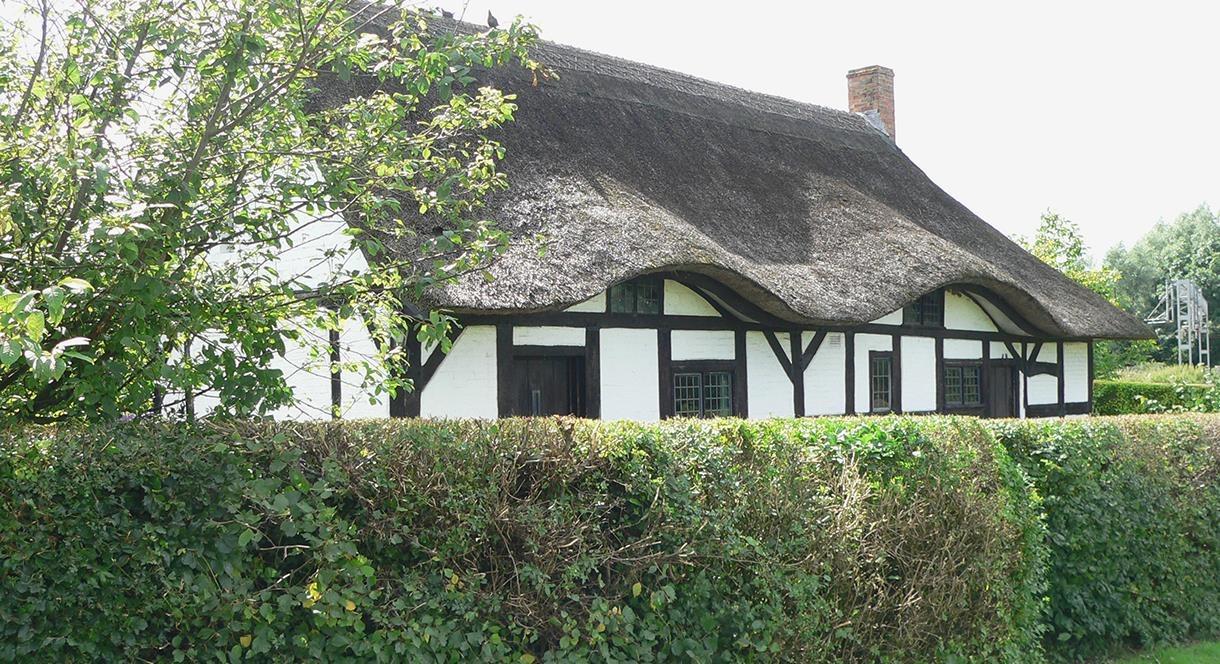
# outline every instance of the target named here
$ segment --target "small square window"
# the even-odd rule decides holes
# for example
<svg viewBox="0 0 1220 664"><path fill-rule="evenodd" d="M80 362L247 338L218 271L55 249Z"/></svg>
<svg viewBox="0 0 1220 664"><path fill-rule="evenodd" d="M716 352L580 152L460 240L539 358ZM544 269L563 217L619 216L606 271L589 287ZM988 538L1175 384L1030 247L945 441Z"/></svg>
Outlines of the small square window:
<svg viewBox="0 0 1220 664"><path fill-rule="evenodd" d="M710 370L706 371L681 371L673 374L673 414L678 417L728 417L733 415L733 376L731 371L723 370Z"/></svg>
<svg viewBox="0 0 1220 664"><path fill-rule="evenodd" d="M922 296L903 310L904 324L925 327L944 327L944 291L936 291Z"/></svg>
<svg viewBox="0 0 1220 664"><path fill-rule="evenodd" d="M982 392L981 381L982 371L981 364L956 364L943 367L944 396L946 407L976 407L982 405Z"/></svg>
<svg viewBox="0 0 1220 664"><path fill-rule="evenodd" d="M610 313L649 314L661 314L662 286L661 280L649 278L642 278L613 285L609 290L608 309Z"/></svg>

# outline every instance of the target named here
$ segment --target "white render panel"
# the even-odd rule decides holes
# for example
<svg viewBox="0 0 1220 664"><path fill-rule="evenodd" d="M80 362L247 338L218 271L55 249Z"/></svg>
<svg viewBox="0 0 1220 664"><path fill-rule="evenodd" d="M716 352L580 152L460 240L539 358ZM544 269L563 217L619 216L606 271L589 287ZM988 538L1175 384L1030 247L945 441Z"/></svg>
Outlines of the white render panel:
<svg viewBox="0 0 1220 664"><path fill-rule="evenodd" d="M699 294L682 284L671 280L664 280L664 314L669 315L686 315L717 317L721 315Z"/></svg>
<svg viewBox="0 0 1220 664"><path fill-rule="evenodd" d="M748 414L749 418L788 417L793 416L793 387L791 381L776 357L762 332L750 331L746 337L748 403ZM777 333L776 336L786 355L790 346L789 333Z"/></svg>
<svg viewBox="0 0 1220 664"><path fill-rule="evenodd" d="M385 417L389 414L388 395L384 393L374 396L372 390L364 388L361 384L363 376L349 372L340 374L341 386L341 417L346 418L372 418ZM356 360L370 360L376 356L376 348L363 319L359 317L345 321L339 337L341 362Z"/></svg>
<svg viewBox="0 0 1220 664"><path fill-rule="evenodd" d="M469 326L456 340L421 395L421 415L425 417L474 418L496 418L498 414L497 386L496 335L495 326Z"/></svg>
<svg viewBox="0 0 1220 664"><path fill-rule="evenodd" d="M946 329L954 329L992 332L997 331L995 326L982 308L969 297L946 290L944 320Z"/></svg>
<svg viewBox="0 0 1220 664"><path fill-rule="evenodd" d="M1033 405L1058 404L1058 378L1054 375L1044 374L1028 377L1028 403Z"/></svg>
<svg viewBox="0 0 1220 664"><path fill-rule="evenodd" d="M827 335L805 372L805 407L807 415L845 414L845 347L842 333L835 332ZM805 336L813 337L808 333L801 339L806 345Z"/></svg>
<svg viewBox="0 0 1220 664"><path fill-rule="evenodd" d="M1053 342L1049 342L1043 344L1036 358L1032 358L1036 361L1057 364L1058 358L1057 344Z"/></svg>
<svg viewBox="0 0 1220 664"><path fill-rule="evenodd" d="M895 325L901 325L903 322L903 310L899 309L873 321L874 324Z"/></svg>
<svg viewBox="0 0 1220 664"><path fill-rule="evenodd" d="M976 340L950 339L944 339L944 358L966 360L982 358L983 342Z"/></svg>
<svg viewBox="0 0 1220 664"><path fill-rule="evenodd" d="M892 351L892 337L887 335L863 334L857 334L854 339L855 359L855 408L857 413L866 413L870 411L869 376L869 351Z"/></svg>
<svg viewBox="0 0 1220 664"><path fill-rule="evenodd" d="M331 418L331 396L329 352L329 334L325 331L302 328L298 329L303 340L284 340L285 354L271 359L270 368L282 370L286 382L293 390L294 403L271 412L273 418L283 420L306 420L327 419ZM319 347L319 355L315 356L311 344Z"/></svg>
<svg viewBox="0 0 1220 664"><path fill-rule="evenodd" d="M625 419L654 421L659 419L658 360L657 331L653 329L629 329L614 328L600 330L601 417L608 420Z"/></svg>
<svg viewBox="0 0 1220 664"><path fill-rule="evenodd" d="M602 313L606 311L606 295L604 291L589 299L566 308L565 311L574 312Z"/></svg>
<svg viewBox="0 0 1220 664"><path fill-rule="evenodd" d="M734 332L730 330L672 330L671 335L671 361L696 360L735 360L735 345Z"/></svg>
<svg viewBox="0 0 1220 664"><path fill-rule="evenodd" d="M1002 342L990 342L990 357L993 359L1011 359L1013 355L1009 351L1007 346ZM1020 352L1020 344L1013 344L1013 348Z"/></svg>
<svg viewBox="0 0 1220 664"><path fill-rule="evenodd" d="M901 342L901 371L902 407L904 412L936 411L937 376L935 345L935 339L924 337L902 337Z"/></svg>
<svg viewBox="0 0 1220 664"><path fill-rule="evenodd" d="M585 346L585 340L586 332L584 328L547 326L528 327L524 326L515 326L513 330L513 345L562 346Z"/></svg>
<svg viewBox="0 0 1220 664"><path fill-rule="evenodd" d="M1064 344L1065 403L1088 402L1088 344L1081 342L1069 342Z"/></svg>

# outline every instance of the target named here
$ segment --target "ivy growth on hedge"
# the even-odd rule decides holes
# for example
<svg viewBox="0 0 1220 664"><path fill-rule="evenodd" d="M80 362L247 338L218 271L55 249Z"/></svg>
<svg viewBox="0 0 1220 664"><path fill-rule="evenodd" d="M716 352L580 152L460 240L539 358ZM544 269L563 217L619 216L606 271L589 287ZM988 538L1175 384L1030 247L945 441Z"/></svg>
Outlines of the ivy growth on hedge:
<svg viewBox="0 0 1220 664"><path fill-rule="evenodd" d="M0 438L0 661L44 657L57 660L325 659L331 661L946 661L1027 661L1039 658L1045 547L1040 511L1020 469L978 421L948 418L674 423L655 425L554 420L513 420L487 423L386 421L333 424L211 424L197 428L146 423L85 429L31 429Z"/></svg>

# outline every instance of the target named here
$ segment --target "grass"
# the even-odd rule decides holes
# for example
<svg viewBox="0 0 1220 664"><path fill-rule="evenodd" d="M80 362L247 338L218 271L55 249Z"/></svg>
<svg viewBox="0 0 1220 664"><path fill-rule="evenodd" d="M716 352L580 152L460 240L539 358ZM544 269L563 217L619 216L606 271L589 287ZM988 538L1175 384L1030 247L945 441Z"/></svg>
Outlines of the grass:
<svg viewBox="0 0 1220 664"><path fill-rule="evenodd" d="M1146 363L1135 366L1122 368L1117 371L1116 378L1123 381L1151 383L1178 383L1201 384L1206 382L1205 368L1197 366L1155 363Z"/></svg>
<svg viewBox="0 0 1220 664"><path fill-rule="evenodd" d="M1114 664L1203 664L1220 663L1220 642L1210 642L1187 646L1158 649L1134 654L1114 660Z"/></svg>

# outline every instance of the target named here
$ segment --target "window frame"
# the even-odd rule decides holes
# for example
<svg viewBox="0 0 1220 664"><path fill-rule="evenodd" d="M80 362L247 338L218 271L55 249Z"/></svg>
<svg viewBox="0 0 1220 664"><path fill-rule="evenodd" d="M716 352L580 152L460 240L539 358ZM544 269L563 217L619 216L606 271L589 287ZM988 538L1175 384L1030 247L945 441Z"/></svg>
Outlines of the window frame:
<svg viewBox="0 0 1220 664"><path fill-rule="evenodd" d="M649 275L623 281L610 286L606 291L606 302L605 313L619 315L642 316L659 316L664 314L664 278ZM649 286L656 289L656 311L640 311L639 300L639 286ZM615 303L614 290L623 288L631 288L631 304L628 310L615 310Z"/></svg>
<svg viewBox="0 0 1220 664"><path fill-rule="evenodd" d="M982 360L943 360L940 375L940 379L945 411L978 411L986 407L986 395L984 389L984 366ZM978 402L966 402L966 369L974 369L977 373ZM949 380L950 368L960 371L960 401L953 402L950 397Z"/></svg>
<svg viewBox="0 0 1220 664"><path fill-rule="evenodd" d="M887 414L893 412L894 404L894 351L868 351L867 379L869 414ZM885 360L888 364L886 391L888 395L885 407L880 408L876 406L874 387L874 363L879 360Z"/></svg>
<svg viewBox="0 0 1220 664"><path fill-rule="evenodd" d="M738 379L735 361L722 360L675 361L670 364L668 395L671 416L675 418L686 418L703 419L711 417L729 417L740 416L736 391ZM677 380L680 375L698 374L700 378L699 412L697 416L679 414L677 404ZM728 374L729 380L727 388L728 409L727 414L707 415L708 399L708 375L714 373Z"/></svg>
<svg viewBox="0 0 1220 664"><path fill-rule="evenodd" d="M922 328L945 329L945 304L946 298L944 288L924 294L903 308L903 325ZM934 304L937 312L935 320L930 321L926 320L927 316L925 307L929 304Z"/></svg>

